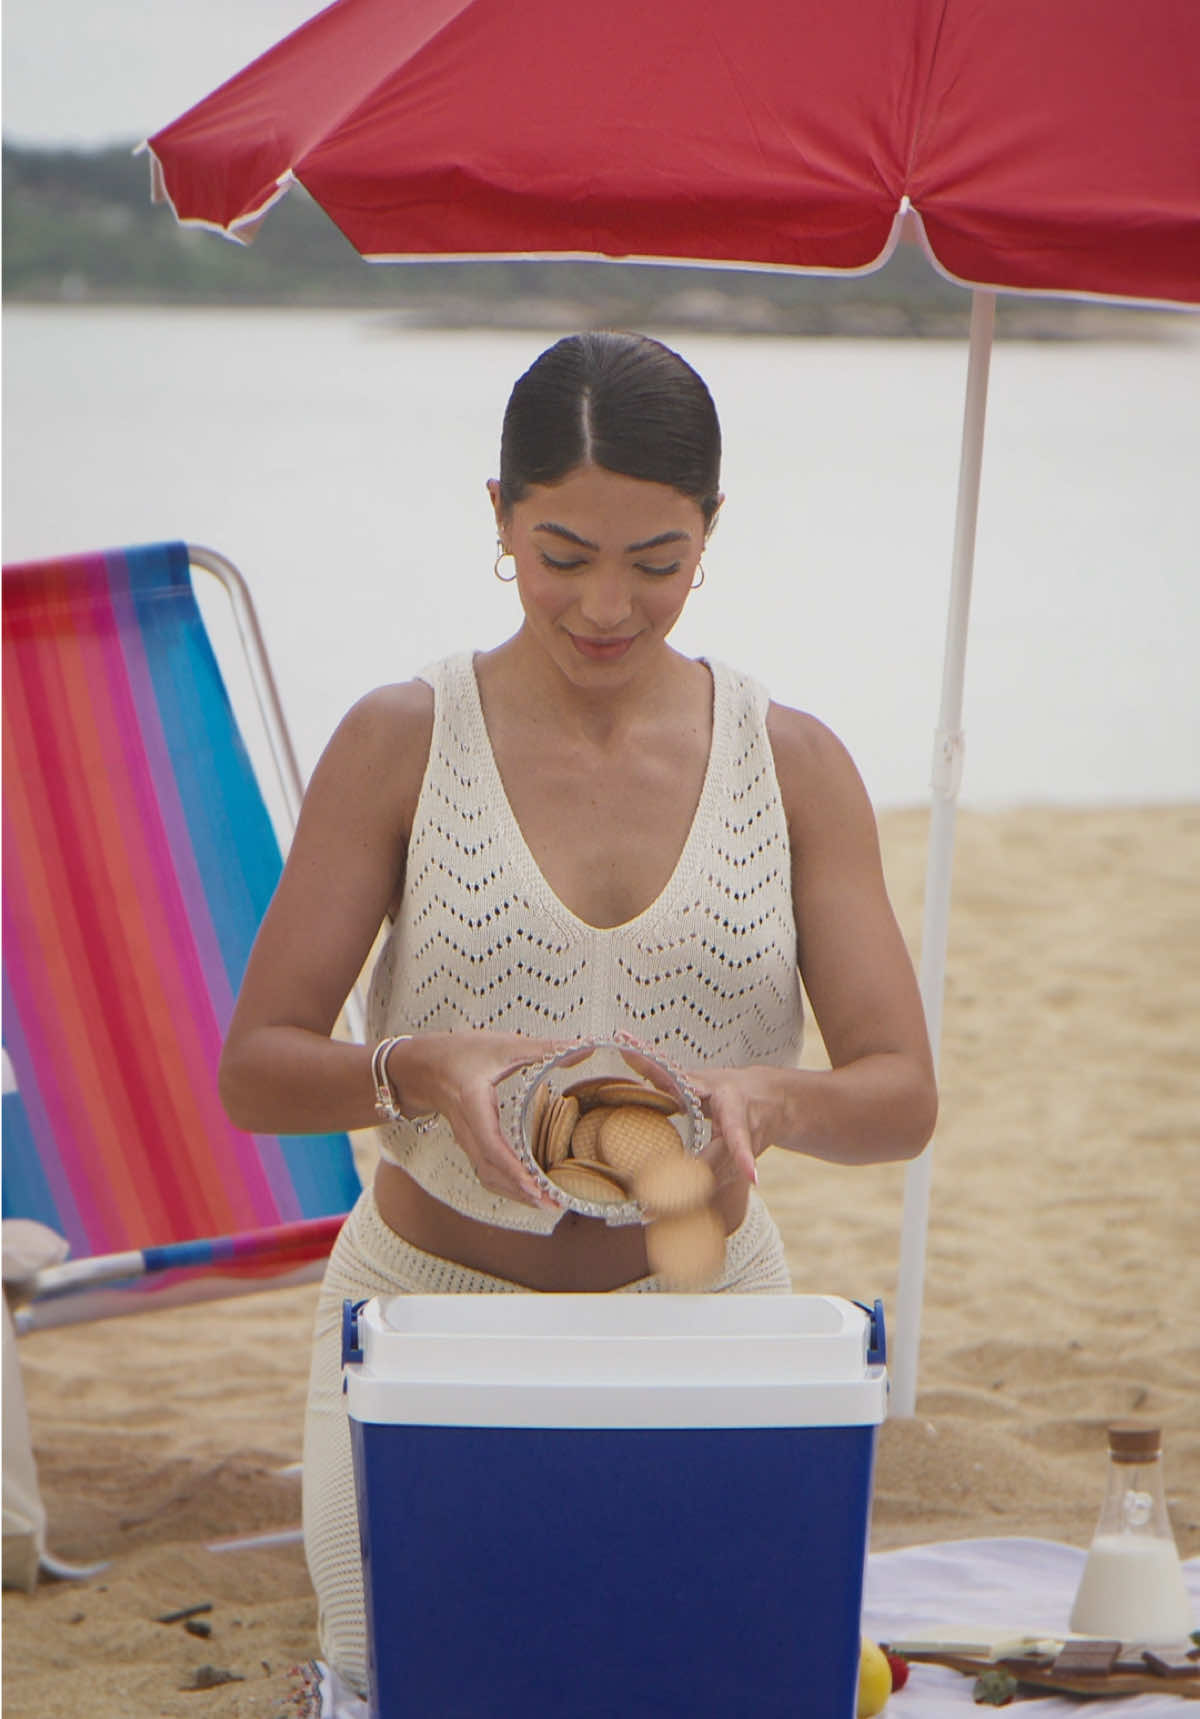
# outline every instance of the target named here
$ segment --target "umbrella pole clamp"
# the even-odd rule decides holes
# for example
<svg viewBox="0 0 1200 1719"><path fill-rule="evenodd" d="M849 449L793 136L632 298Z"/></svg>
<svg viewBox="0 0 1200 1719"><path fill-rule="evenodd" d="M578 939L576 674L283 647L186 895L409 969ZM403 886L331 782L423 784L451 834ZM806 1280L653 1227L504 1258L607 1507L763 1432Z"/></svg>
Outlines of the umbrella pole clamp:
<svg viewBox="0 0 1200 1719"><path fill-rule="evenodd" d="M946 800L957 800L960 791L963 773L965 753L965 735L963 730L939 727L935 732L931 777L931 789L937 797Z"/></svg>

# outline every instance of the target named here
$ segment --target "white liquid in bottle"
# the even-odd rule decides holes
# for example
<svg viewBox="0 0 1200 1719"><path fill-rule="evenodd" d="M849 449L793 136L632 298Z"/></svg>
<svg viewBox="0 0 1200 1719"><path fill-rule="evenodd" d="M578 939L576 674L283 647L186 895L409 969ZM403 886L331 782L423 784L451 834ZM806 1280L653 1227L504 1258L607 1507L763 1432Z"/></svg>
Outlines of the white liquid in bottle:
<svg viewBox="0 0 1200 1719"><path fill-rule="evenodd" d="M1193 1627L1191 1607L1174 1543L1157 1537L1121 1533L1098 1535L1093 1541L1070 1619L1070 1630L1080 1634L1163 1645L1184 1642Z"/></svg>
<svg viewBox="0 0 1200 1719"><path fill-rule="evenodd" d="M1150 1645L1182 1645L1193 1628L1192 1611L1166 1509L1162 1475L1160 1428L1126 1421L1109 1426L1109 1464L1106 1494L1070 1618L1070 1629L1079 1634Z"/></svg>

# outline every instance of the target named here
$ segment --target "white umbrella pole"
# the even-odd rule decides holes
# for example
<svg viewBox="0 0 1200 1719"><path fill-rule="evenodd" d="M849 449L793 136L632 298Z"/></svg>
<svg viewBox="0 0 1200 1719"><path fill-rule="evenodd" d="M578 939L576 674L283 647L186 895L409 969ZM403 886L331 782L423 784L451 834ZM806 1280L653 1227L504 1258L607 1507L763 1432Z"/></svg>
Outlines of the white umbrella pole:
<svg viewBox="0 0 1200 1719"><path fill-rule="evenodd" d="M975 290L972 295L968 366L951 581L939 719L933 755L931 820L929 833L919 982L935 1063L939 1058L948 932L955 821L963 757L962 709L966 650L995 301L994 292ZM908 1168L905 1179L890 1412L902 1416L914 1415L933 1153L932 1143Z"/></svg>

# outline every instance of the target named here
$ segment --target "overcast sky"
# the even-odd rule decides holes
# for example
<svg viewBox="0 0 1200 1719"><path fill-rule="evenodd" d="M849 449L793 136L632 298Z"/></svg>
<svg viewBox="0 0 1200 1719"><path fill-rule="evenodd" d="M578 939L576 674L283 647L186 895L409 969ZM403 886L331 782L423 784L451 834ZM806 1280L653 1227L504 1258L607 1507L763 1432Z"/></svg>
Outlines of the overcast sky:
<svg viewBox="0 0 1200 1719"><path fill-rule="evenodd" d="M3 125L6 140L44 145L94 146L140 140L169 122L285 34L322 8L322 0L3 0Z"/></svg>

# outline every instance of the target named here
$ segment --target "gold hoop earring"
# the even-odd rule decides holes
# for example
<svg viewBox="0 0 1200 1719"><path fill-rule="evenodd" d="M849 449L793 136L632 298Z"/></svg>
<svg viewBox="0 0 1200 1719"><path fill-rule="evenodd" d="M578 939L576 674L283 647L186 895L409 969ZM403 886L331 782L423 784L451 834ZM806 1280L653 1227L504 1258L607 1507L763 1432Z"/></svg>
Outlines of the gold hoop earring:
<svg viewBox="0 0 1200 1719"><path fill-rule="evenodd" d="M702 561L697 564L696 574L690 586L690 590L697 590L704 584L706 575Z"/></svg>
<svg viewBox="0 0 1200 1719"><path fill-rule="evenodd" d="M514 556L504 548L502 543L498 538L497 543L497 553L494 563L493 570L495 578L500 582L505 583L513 582L517 576ZM503 560L511 557L514 561L514 571L508 575L501 574L499 570L500 564Z"/></svg>

